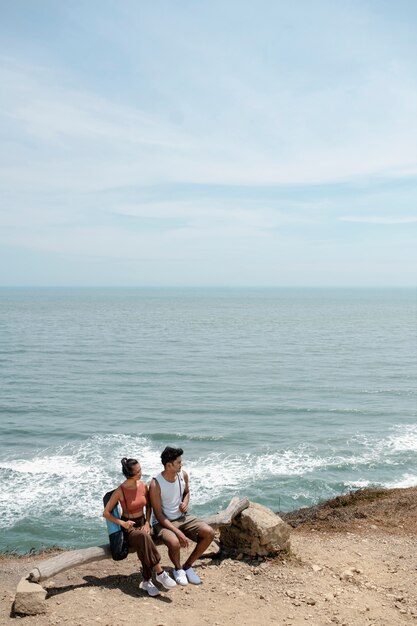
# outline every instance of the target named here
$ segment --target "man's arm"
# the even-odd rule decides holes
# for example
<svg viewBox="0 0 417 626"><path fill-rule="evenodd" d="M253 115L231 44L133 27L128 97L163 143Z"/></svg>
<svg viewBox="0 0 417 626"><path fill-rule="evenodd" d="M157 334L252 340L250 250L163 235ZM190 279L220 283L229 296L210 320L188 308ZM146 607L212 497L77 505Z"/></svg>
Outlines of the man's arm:
<svg viewBox="0 0 417 626"><path fill-rule="evenodd" d="M150 502L155 516L159 523L164 527L170 530L178 537L181 547L188 547L188 541L185 535L171 523L169 519L163 514L162 508L160 487L158 481L154 478L150 482L149 494Z"/></svg>
<svg viewBox="0 0 417 626"><path fill-rule="evenodd" d="M179 508L182 513L186 513L188 511L190 496L189 485L189 481L187 472L183 469L183 475L185 483L185 487L182 499L182 501Z"/></svg>

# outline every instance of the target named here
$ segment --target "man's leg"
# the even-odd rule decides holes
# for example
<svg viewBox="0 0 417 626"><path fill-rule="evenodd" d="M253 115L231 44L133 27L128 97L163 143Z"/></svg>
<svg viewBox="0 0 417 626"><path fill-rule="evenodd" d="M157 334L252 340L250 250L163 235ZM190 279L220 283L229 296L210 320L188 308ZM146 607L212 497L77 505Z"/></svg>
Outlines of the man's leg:
<svg viewBox="0 0 417 626"><path fill-rule="evenodd" d="M208 525L202 522L199 522L197 542L195 548L189 556L184 564L183 569L185 570L193 565L194 562L202 555L213 540L215 535L215 531ZM191 539L195 541L195 537L192 532L188 533L187 529L184 529L184 534Z"/></svg>
<svg viewBox="0 0 417 626"><path fill-rule="evenodd" d="M169 557L173 564L176 570L181 569L180 558L180 544L178 539L174 532L165 528L161 530L158 536L161 537L168 550Z"/></svg>

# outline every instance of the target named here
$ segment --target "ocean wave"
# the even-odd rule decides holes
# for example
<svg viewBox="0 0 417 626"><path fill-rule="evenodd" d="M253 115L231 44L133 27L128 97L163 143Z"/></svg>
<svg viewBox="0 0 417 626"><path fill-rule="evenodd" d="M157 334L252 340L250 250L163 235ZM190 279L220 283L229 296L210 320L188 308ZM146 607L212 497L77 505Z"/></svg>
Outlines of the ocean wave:
<svg viewBox="0 0 417 626"><path fill-rule="evenodd" d="M417 452L417 424L413 424L411 425L405 425L397 428L397 432L389 436L387 440L387 443L393 451L398 452L407 452L412 451Z"/></svg>
<svg viewBox="0 0 417 626"><path fill-rule="evenodd" d="M226 501L234 495L250 495L263 502L266 492L279 494L292 499L299 493L306 501L332 494L332 490L341 488L347 490L378 484L390 487L417 485L417 475L410 470L417 462L417 425L393 426L389 434L382 438L358 435L345 442L343 447L324 442L321 446L302 444L292 448L277 450L264 449L255 453L228 453L218 445L215 452L192 456L189 449L184 459L185 466L191 478L192 501L196 506L209 507L213 502ZM161 471L159 442L185 438L182 433L154 433L150 435L130 435L118 434L96 435L81 442L71 442L59 447L46 448L35 453L32 458L9 458L0 462L0 506L3 512L0 521L0 527L7 528L28 516L43 519L51 515L65 515L69 517L88 519L101 517L103 494L123 481L120 460L124 455L140 459L146 481ZM211 438L194 436L196 441L211 442ZM387 473L393 477L387 480Z"/></svg>
<svg viewBox="0 0 417 626"><path fill-rule="evenodd" d="M167 443L174 441L207 441L207 442L224 440L224 437L220 435L200 435L190 434L179 432L160 432L156 433L147 433L146 436L148 438L152 441L159 441Z"/></svg>
<svg viewBox="0 0 417 626"><path fill-rule="evenodd" d="M402 488L413 487L417 485L417 474L405 473L399 480L392 482L388 482L385 486L388 488Z"/></svg>

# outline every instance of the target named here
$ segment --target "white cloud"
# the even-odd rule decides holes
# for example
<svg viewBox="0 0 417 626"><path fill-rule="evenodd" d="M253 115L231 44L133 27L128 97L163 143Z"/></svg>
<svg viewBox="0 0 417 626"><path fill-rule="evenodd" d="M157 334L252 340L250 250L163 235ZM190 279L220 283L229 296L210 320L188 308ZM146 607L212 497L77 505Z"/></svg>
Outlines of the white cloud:
<svg viewBox="0 0 417 626"><path fill-rule="evenodd" d="M414 174L417 170L417 127L415 120L417 89L413 81L391 65L358 80L305 91L303 84L286 86L284 80L271 70L258 70L261 78L245 84L243 77L222 74L213 86L222 89L217 95L219 101L225 98L226 106L214 118L210 117L210 104L194 100L195 113L187 112L181 125L175 124L164 111L151 113L135 106L105 99L93 91L66 85L69 78L38 67L5 61L0 77L6 96L2 105L3 125L8 127L10 151L3 167L3 185L25 184L34 189L74 190L84 192L115 187L169 183L243 185L291 185L316 184L361 179L378 174L386 178ZM178 94L173 94L172 106L179 109ZM233 94L226 88L227 82L233 82Z"/></svg>
<svg viewBox="0 0 417 626"><path fill-rule="evenodd" d="M339 219L344 222L361 223L370 224L391 225L395 225L417 223L417 216L367 216L355 215L353 216L341 216Z"/></svg>
<svg viewBox="0 0 417 626"><path fill-rule="evenodd" d="M344 5L325 1L313 5L302 0L294 5L267 3L223 3L166 6L163 15L150 4L137 9L137 3L111 3L98 12L87 4L74 8L59 5L44 28L57 35L41 41L26 23L28 36L23 43L18 34L10 34L10 50L20 58L1 57L0 78L3 90L0 118L4 149L0 161L0 186L4 199L0 213L0 237L4 245L59 256L158 262L203 259L211 274L234 256L236 277L242 264L254 282L265 273L273 281L275 269L291 278L319 265L322 276L343 267L344 274L365 280L370 250L374 260L373 278L390 254L401 255L406 265L414 253L403 229L386 229L348 228L343 223L394 225L415 223L415 191L400 180L417 176L417 90L412 43L404 44L404 25L371 13L372 3ZM362 270L350 261L360 257ZM88 59L80 55L88 43ZM392 209L400 205L399 216Z"/></svg>

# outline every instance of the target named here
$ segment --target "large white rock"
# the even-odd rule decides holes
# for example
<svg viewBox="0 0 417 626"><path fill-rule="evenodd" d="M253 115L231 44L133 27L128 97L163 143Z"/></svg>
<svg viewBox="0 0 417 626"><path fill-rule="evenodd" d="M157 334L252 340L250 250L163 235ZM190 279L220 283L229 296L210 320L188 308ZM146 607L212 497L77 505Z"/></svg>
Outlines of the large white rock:
<svg viewBox="0 0 417 626"><path fill-rule="evenodd" d="M41 614L46 612L46 601L45 601L47 593L40 584L30 581L23 577L19 582L17 587L14 605L14 612L21 615L32 615Z"/></svg>
<svg viewBox="0 0 417 626"><path fill-rule="evenodd" d="M290 549L290 537L291 527L270 509L262 505L256 503L250 502L249 507L240 514L234 518L231 525L221 528L220 535L221 544L227 549L232 549L251 556L264 556L286 550Z"/></svg>

